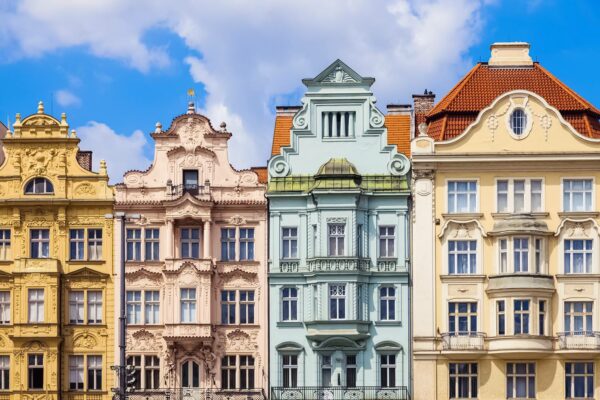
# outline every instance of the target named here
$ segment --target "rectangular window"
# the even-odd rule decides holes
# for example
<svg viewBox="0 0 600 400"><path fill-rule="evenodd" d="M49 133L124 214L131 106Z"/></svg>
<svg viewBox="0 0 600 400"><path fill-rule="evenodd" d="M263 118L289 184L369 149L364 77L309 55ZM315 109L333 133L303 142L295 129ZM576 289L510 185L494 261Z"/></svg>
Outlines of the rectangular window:
<svg viewBox="0 0 600 400"><path fill-rule="evenodd" d="M196 259L200 258L200 228L182 228L180 232L181 232L181 254L182 258L192 258Z"/></svg>
<svg viewBox="0 0 600 400"><path fill-rule="evenodd" d="M76 355L74 356L69 356L69 386L70 390L84 390L84 357L80 355Z"/></svg>
<svg viewBox="0 0 600 400"><path fill-rule="evenodd" d="M183 183L184 187L186 190L190 190L197 189L199 184L199 175L197 170L183 170Z"/></svg>
<svg viewBox="0 0 600 400"><path fill-rule="evenodd" d="M85 231L84 229L71 229L69 232L70 254L70 260L84 260Z"/></svg>
<svg viewBox="0 0 600 400"><path fill-rule="evenodd" d="M103 247L102 238L102 229L88 229L88 260L102 260L102 245Z"/></svg>
<svg viewBox="0 0 600 400"><path fill-rule="evenodd" d="M357 381L357 368L356 355L345 355L345 367L346 387L352 388L356 387Z"/></svg>
<svg viewBox="0 0 600 400"><path fill-rule="evenodd" d="M591 334L593 330L592 320L593 321L593 302L564 302L564 331L571 334Z"/></svg>
<svg viewBox="0 0 600 400"><path fill-rule="evenodd" d="M282 373L283 377L282 381L283 383L283 387L290 388L294 388L298 386L298 355L282 355Z"/></svg>
<svg viewBox="0 0 600 400"><path fill-rule="evenodd" d="M360 257L364 257L365 252L364 251L364 241L363 230L363 226L364 225L361 224L357 225L357 256Z"/></svg>
<svg viewBox="0 0 600 400"><path fill-rule="evenodd" d="M448 242L448 250L449 274L476 274L477 241L473 240L452 240Z"/></svg>
<svg viewBox="0 0 600 400"><path fill-rule="evenodd" d="M128 373L128 381L129 379L133 380L133 387L138 390L141 389L142 385L141 379L142 373L142 356L136 355L138 356L129 356L127 359L127 365L132 367L132 371Z"/></svg>
<svg viewBox="0 0 600 400"><path fill-rule="evenodd" d="M7 260L11 259L11 231L8 229L0 229L0 260Z"/></svg>
<svg viewBox="0 0 600 400"><path fill-rule="evenodd" d="M28 289L28 301L29 317L28 321L32 323L40 323L44 322L44 289Z"/></svg>
<svg viewBox="0 0 600 400"><path fill-rule="evenodd" d="M160 239L159 234L160 230L157 228L145 228L145 261L159 261L160 259L159 247L160 243Z"/></svg>
<svg viewBox="0 0 600 400"><path fill-rule="evenodd" d="M239 383L240 389L255 389L255 362L252 356L243 355L239 357L240 359Z"/></svg>
<svg viewBox="0 0 600 400"><path fill-rule="evenodd" d="M141 324L141 309L142 305L141 296L141 291L127 291L126 296L127 318L127 323L135 325L136 324Z"/></svg>
<svg viewBox="0 0 600 400"><path fill-rule="evenodd" d="M497 181L496 189L497 191L497 212L504 213L512 212L517 213L539 212L542 211L542 180L538 179L503 179Z"/></svg>
<svg viewBox="0 0 600 400"><path fill-rule="evenodd" d="M513 241L514 265L514 272L516 273L529 271L528 265L529 257L529 238L514 238Z"/></svg>
<svg viewBox="0 0 600 400"><path fill-rule="evenodd" d="M563 208L565 212L581 212L592 211L592 204L593 192L592 179L565 179L563 182Z"/></svg>
<svg viewBox="0 0 600 400"><path fill-rule="evenodd" d="M547 313L546 306L546 301L544 300L539 300L538 305L538 333L541 337L545 335L545 329L546 311Z"/></svg>
<svg viewBox="0 0 600 400"><path fill-rule="evenodd" d="M88 370L87 368L88 375L87 382L88 390L102 390L102 356L88 356L87 359Z"/></svg>
<svg viewBox="0 0 600 400"><path fill-rule="evenodd" d="M221 261L234 261L235 259L236 230L235 228L221 228Z"/></svg>
<svg viewBox="0 0 600 400"><path fill-rule="evenodd" d="M499 242L499 252L500 260L499 258L500 269L500 273L507 273L508 271L508 240L506 239L500 239Z"/></svg>
<svg viewBox="0 0 600 400"><path fill-rule="evenodd" d="M564 262L565 274L586 273L591 273L592 265L592 250L593 242L590 238L585 240L564 240Z"/></svg>
<svg viewBox="0 0 600 400"><path fill-rule="evenodd" d="M10 291L0 291L0 324L10 324L11 318Z"/></svg>
<svg viewBox="0 0 600 400"><path fill-rule="evenodd" d="M449 363L449 391L450 389L449 398L452 399L476 399L478 395L478 367L477 363Z"/></svg>
<svg viewBox="0 0 600 400"><path fill-rule="evenodd" d="M449 333L456 335L463 335L477 332L477 302L448 302Z"/></svg>
<svg viewBox="0 0 600 400"><path fill-rule="evenodd" d="M282 298L282 321L297 321L298 317L298 311L297 313L298 305L298 288L282 288L281 292Z"/></svg>
<svg viewBox="0 0 600 400"><path fill-rule="evenodd" d="M594 362L567 362L565 365L565 386L566 390L565 397L568 399L594 399Z"/></svg>
<svg viewBox="0 0 600 400"><path fill-rule="evenodd" d="M43 354L28 354L28 388L32 390L40 390L44 389L44 373Z"/></svg>
<svg viewBox="0 0 600 400"><path fill-rule="evenodd" d="M160 292L156 290L147 290L144 294L144 300L145 322L147 324L159 324L160 302Z"/></svg>
<svg viewBox="0 0 600 400"><path fill-rule="evenodd" d="M329 315L330 319L337 320L341 320L346 318L346 312L345 314L346 304L346 285L342 284L333 284L329 286L329 298L330 310Z"/></svg>
<svg viewBox="0 0 600 400"><path fill-rule="evenodd" d="M395 257L395 226L380 226L379 229L379 256L382 258L391 258Z"/></svg>
<svg viewBox="0 0 600 400"><path fill-rule="evenodd" d="M9 390L10 386L10 356L6 355L7 356L0 356L0 390Z"/></svg>
<svg viewBox="0 0 600 400"><path fill-rule="evenodd" d="M240 324L254 324L255 319L255 315L254 290L248 291L239 291L240 301Z"/></svg>
<svg viewBox="0 0 600 400"><path fill-rule="evenodd" d="M159 357L152 355L153 356L147 355L144 358L144 378L145 376L144 385L145 389L158 389L160 385L160 370Z"/></svg>
<svg viewBox="0 0 600 400"><path fill-rule="evenodd" d="M296 259L298 256L298 231L296 227L283 227L282 230L282 258L287 259Z"/></svg>
<svg viewBox="0 0 600 400"><path fill-rule="evenodd" d="M507 387L507 393L506 395L507 399L513 399L536 398L535 382L535 363L507 363L507 372L506 376L507 382L506 389Z"/></svg>
<svg viewBox="0 0 600 400"><path fill-rule="evenodd" d="M542 203L542 180L538 179L530 180L530 186L531 208L531 212L540 212L543 210Z"/></svg>
<svg viewBox="0 0 600 400"><path fill-rule="evenodd" d="M542 239L537 239L537 237L534 241L535 245L535 272L537 273L541 273L542 271L542 265L543 261L542 256Z"/></svg>
<svg viewBox="0 0 600 400"><path fill-rule="evenodd" d="M126 256L127 261L141 261L141 229L127 229L126 234Z"/></svg>
<svg viewBox="0 0 600 400"><path fill-rule="evenodd" d="M30 235L31 233L31 258L49 258L50 233L49 229L32 229Z"/></svg>
<svg viewBox="0 0 600 400"><path fill-rule="evenodd" d="M396 312L395 314L396 306L396 288L389 286L381 287L379 291L380 293L380 321L392 321L396 320Z"/></svg>
<svg viewBox="0 0 600 400"><path fill-rule="evenodd" d="M529 334L530 332L529 326L530 304L530 300L514 300L514 335L523 334Z"/></svg>
<svg viewBox="0 0 600 400"><path fill-rule="evenodd" d="M240 231L240 260L254 260L254 228L240 228L239 233Z"/></svg>
<svg viewBox="0 0 600 400"><path fill-rule="evenodd" d="M196 323L196 289L192 288L181 288L181 323Z"/></svg>
<svg viewBox="0 0 600 400"><path fill-rule="evenodd" d="M236 389L236 356L224 356L221 360L221 379L222 389Z"/></svg>
<svg viewBox="0 0 600 400"><path fill-rule="evenodd" d="M381 387L396 387L396 356L393 354L380 354L380 373Z"/></svg>
<svg viewBox="0 0 600 400"><path fill-rule="evenodd" d="M236 317L235 313L236 309L236 292L233 290L221 290L221 324L236 324Z"/></svg>
<svg viewBox="0 0 600 400"><path fill-rule="evenodd" d="M498 335L505 335L506 333L506 318L505 301L503 300L499 300L496 302L497 318L497 331Z"/></svg>
<svg viewBox="0 0 600 400"><path fill-rule="evenodd" d="M84 324L84 291L71 291L69 294L69 324Z"/></svg>
<svg viewBox="0 0 600 400"><path fill-rule="evenodd" d="M448 181L448 213L472 213L477 212L477 181Z"/></svg>
<svg viewBox="0 0 600 400"><path fill-rule="evenodd" d="M321 358L321 386L325 386L326 387L331 385L332 369L331 360L331 356L329 355L322 355Z"/></svg>
<svg viewBox="0 0 600 400"><path fill-rule="evenodd" d="M345 224L328 224L328 256L341 256L345 255L345 249L344 251L345 241Z"/></svg>
<svg viewBox="0 0 600 400"><path fill-rule="evenodd" d="M87 295L88 297L88 324L101 324L103 321L103 308L102 291L88 291Z"/></svg>
<svg viewBox="0 0 600 400"><path fill-rule="evenodd" d="M356 117L354 111L327 111L321 113L321 118L322 136L327 139L352 138L355 134L355 125Z"/></svg>

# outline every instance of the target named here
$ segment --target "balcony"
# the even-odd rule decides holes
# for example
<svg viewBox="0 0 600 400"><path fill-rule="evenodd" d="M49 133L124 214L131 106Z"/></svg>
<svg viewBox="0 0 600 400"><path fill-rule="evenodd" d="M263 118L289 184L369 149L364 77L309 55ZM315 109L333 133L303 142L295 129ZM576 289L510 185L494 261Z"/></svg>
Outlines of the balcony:
<svg viewBox="0 0 600 400"><path fill-rule="evenodd" d="M548 354L553 352L553 337L549 336L543 336L522 334L524 335L517 335L495 336L487 338L487 351L491 354L497 354L508 357L511 356L517 357L526 356L533 356L537 357L541 354Z"/></svg>
<svg viewBox="0 0 600 400"><path fill-rule="evenodd" d="M14 273L30 273L34 272L39 273L59 273L59 263L57 259L49 258L21 258L15 260L15 264Z"/></svg>
<svg viewBox="0 0 600 400"><path fill-rule="evenodd" d="M443 350L454 351L483 351L485 342L485 334L480 332L461 332L457 333L451 332L451 333L442 333L442 344Z"/></svg>
<svg viewBox="0 0 600 400"><path fill-rule="evenodd" d="M210 186L201 185L193 184L181 184L179 185L167 185L166 197L170 199L176 199L187 193L188 193L192 196L206 200L210 200Z"/></svg>
<svg viewBox="0 0 600 400"><path fill-rule="evenodd" d="M205 388L167 388L163 389L128 392L127 397L131 400L222 400L264 400L266 397L261 389L227 389Z"/></svg>
<svg viewBox="0 0 600 400"><path fill-rule="evenodd" d="M202 339L211 338L211 324L187 323L178 323L176 324L166 324L163 336L167 341L174 341L199 338Z"/></svg>
<svg viewBox="0 0 600 400"><path fill-rule="evenodd" d="M600 332L586 331L579 331L575 332L558 332L558 341L559 349L564 350L600 350Z"/></svg>
<svg viewBox="0 0 600 400"><path fill-rule="evenodd" d="M307 260L307 265L308 271L323 272L332 272L355 271L369 271L371 267L371 260L367 258L347 257L320 257L318 258L312 258Z"/></svg>
<svg viewBox="0 0 600 400"><path fill-rule="evenodd" d="M409 400L410 396L406 386L392 387L373 387L369 386L347 387L336 386L334 387L311 387L305 386L303 387L272 387L270 399L273 400L344 400L351 399L374 400L382 399L399 400Z"/></svg>
<svg viewBox="0 0 600 400"><path fill-rule="evenodd" d="M184 267L189 265L194 267L198 272L204 272L208 273L212 272L212 260L208 259L196 259L188 258L190 259L181 258L179 259L165 259L165 268L166 272L173 271L171 272L178 271Z"/></svg>

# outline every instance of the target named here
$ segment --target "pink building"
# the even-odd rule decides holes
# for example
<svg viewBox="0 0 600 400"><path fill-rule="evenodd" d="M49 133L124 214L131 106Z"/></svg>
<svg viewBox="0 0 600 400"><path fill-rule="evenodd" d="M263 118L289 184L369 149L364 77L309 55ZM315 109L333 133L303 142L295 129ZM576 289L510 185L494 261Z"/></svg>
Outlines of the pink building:
<svg viewBox="0 0 600 400"><path fill-rule="evenodd" d="M238 171L231 166L228 159L228 141L231 136L224 123L216 131L207 118L195 112L194 105L190 104L187 113L176 117L166 131L158 122L152 136L155 141L154 163L145 171L128 171L116 190L116 211L139 217L129 219L126 224L125 251L126 255L127 363L133 365L136 389L142 392L170 390L175 397L182 396L200 399L208 392L216 394L223 390L242 396L260 397L267 386L267 257L266 228L267 204L264 196L266 188L266 170L262 168ZM120 259L120 229L116 229L116 258Z"/></svg>

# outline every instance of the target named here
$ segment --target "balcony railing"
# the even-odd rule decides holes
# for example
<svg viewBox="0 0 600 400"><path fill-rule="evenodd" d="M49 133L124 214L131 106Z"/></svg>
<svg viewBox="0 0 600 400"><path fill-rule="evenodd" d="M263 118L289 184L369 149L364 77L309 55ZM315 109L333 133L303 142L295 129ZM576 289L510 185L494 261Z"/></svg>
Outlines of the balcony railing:
<svg viewBox="0 0 600 400"><path fill-rule="evenodd" d="M351 399L372 400L386 399L393 400L409 400L410 396L406 386L394 387L377 387L369 386L347 387L336 386L334 387L312 387L305 386L301 387L272 387L270 400L347 400Z"/></svg>
<svg viewBox="0 0 600 400"><path fill-rule="evenodd" d="M559 348L566 350L600 350L600 332L588 331L577 331L573 332L558 332L558 338Z"/></svg>
<svg viewBox="0 0 600 400"><path fill-rule="evenodd" d="M145 391L139 391L129 392L126 397L130 400L262 400L267 399L261 389L217 389L213 388L209 389L201 388L173 388L171 389L161 389Z"/></svg>
<svg viewBox="0 0 600 400"><path fill-rule="evenodd" d="M443 350L457 350L461 351L472 350L484 350L485 334L480 332L451 332L442 334L442 342Z"/></svg>
<svg viewBox="0 0 600 400"><path fill-rule="evenodd" d="M371 266L371 260L366 258L346 257L321 257L317 258L312 258L307 260L307 266L309 271L369 271Z"/></svg>
<svg viewBox="0 0 600 400"><path fill-rule="evenodd" d="M209 187L205 187L204 185L192 184L182 184L178 185L167 186L167 193L166 193L168 197L177 198L181 196L187 192L193 196L197 196L209 193Z"/></svg>

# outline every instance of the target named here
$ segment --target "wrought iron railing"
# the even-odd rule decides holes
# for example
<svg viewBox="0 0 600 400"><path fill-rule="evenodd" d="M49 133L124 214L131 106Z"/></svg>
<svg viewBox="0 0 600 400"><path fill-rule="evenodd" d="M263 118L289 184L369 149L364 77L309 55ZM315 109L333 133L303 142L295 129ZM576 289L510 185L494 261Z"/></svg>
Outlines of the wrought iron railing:
<svg viewBox="0 0 600 400"><path fill-rule="evenodd" d="M265 400L266 397L262 389L219 389L213 388L209 389L205 388L173 388L169 389L162 389L128 392L127 397L128 400Z"/></svg>
<svg viewBox="0 0 600 400"><path fill-rule="evenodd" d="M406 386L392 387L377 387L369 386L347 387L338 386L330 387L315 387L303 386L301 387L272 387L270 400L360 400L377 400L381 399L398 400L410 400L410 395Z"/></svg>
<svg viewBox="0 0 600 400"><path fill-rule="evenodd" d="M449 332L441 334L442 340L442 345L444 350L483 350L485 342L485 334L480 332Z"/></svg>
<svg viewBox="0 0 600 400"><path fill-rule="evenodd" d="M191 184L181 184L179 185L173 185L167 187L167 196L175 198L179 197L185 193L189 193L194 196L202 195L203 194L208 193L208 188L203 185Z"/></svg>
<svg viewBox="0 0 600 400"><path fill-rule="evenodd" d="M600 349L600 332L592 331L575 331L571 332L558 332L558 343L560 349L572 350L576 350L580 349L585 350L596 350Z"/></svg>

